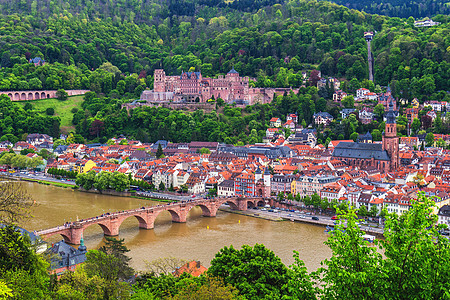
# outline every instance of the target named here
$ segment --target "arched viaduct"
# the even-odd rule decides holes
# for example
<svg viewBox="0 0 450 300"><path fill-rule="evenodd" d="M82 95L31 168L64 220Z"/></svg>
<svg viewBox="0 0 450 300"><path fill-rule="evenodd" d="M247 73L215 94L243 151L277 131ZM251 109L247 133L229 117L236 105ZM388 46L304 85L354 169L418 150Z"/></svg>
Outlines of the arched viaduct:
<svg viewBox="0 0 450 300"><path fill-rule="evenodd" d="M264 199L260 198L219 198L209 200L205 199L185 202L180 202L163 205L144 207L137 209L111 213L104 214L86 219L44 230L38 231L35 234L45 238L59 233L67 243L75 244L79 244L84 231L88 227L94 224L98 224L102 229L105 236L115 236L119 235L119 229L121 224L129 217L135 217L139 223L139 228L146 229L153 229L155 220L160 213L167 210L172 216L172 221L180 223L186 222L187 216L190 210L194 207L199 206L202 210L202 216L209 217L215 217L218 209L223 203L228 203L233 210L245 210L257 206L261 206L265 204Z"/></svg>
<svg viewBox="0 0 450 300"><path fill-rule="evenodd" d="M13 101L37 100L41 99L56 98L56 90L42 90L40 91L0 91L0 95L5 94ZM80 95L84 94L90 90L66 90L69 96Z"/></svg>

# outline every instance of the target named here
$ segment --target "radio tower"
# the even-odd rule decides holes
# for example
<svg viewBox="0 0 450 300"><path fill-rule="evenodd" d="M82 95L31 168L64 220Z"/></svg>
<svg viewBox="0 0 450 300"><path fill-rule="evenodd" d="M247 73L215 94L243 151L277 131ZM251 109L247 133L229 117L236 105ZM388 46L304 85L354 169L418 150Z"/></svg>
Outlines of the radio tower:
<svg viewBox="0 0 450 300"><path fill-rule="evenodd" d="M368 57L369 75L369 80L373 82L373 56L371 50L371 42L373 38L373 32L364 32L364 37L367 42L368 50Z"/></svg>

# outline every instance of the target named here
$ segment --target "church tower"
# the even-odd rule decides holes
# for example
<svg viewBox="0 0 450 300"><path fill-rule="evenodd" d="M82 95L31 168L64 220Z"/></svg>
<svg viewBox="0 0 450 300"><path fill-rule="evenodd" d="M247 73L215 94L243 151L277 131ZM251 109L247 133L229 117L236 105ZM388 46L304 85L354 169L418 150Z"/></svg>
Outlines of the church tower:
<svg viewBox="0 0 450 300"><path fill-rule="evenodd" d="M397 130L395 117L392 100L391 100L389 104L389 110L386 116L386 125L384 134L382 138L383 150L387 151L390 159L390 166L389 170L394 171L398 169L399 165L399 140L397 136Z"/></svg>

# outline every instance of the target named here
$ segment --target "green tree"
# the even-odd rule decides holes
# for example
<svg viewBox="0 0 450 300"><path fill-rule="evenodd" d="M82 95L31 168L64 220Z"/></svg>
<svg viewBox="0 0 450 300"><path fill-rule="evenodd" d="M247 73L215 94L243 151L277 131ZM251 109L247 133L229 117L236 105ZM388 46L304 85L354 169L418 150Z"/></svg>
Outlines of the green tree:
<svg viewBox="0 0 450 300"><path fill-rule="evenodd" d="M207 148L202 148L199 150L200 154L209 154L212 152Z"/></svg>
<svg viewBox="0 0 450 300"><path fill-rule="evenodd" d="M369 210L368 214L370 215L368 216L375 217L378 215L378 210L376 206L374 205L372 205Z"/></svg>
<svg viewBox="0 0 450 300"><path fill-rule="evenodd" d="M130 251L124 244L124 239L118 239L110 237L106 237L105 245L101 246L99 250L103 252L109 256L111 256L117 259L118 277L119 280L125 280L130 278L134 274L134 270L130 267L129 263L131 259L125 254Z"/></svg>
<svg viewBox="0 0 450 300"><path fill-rule="evenodd" d="M341 100L341 102L344 106L346 108L354 108L354 97L350 95L345 97Z"/></svg>
<svg viewBox="0 0 450 300"><path fill-rule="evenodd" d="M27 167L33 169L34 169L43 164L43 159L41 157L37 156L32 158L27 161Z"/></svg>
<svg viewBox="0 0 450 300"><path fill-rule="evenodd" d="M358 211L358 215L364 217L364 216L368 216L369 212L367 208L367 206L363 205L361 205Z"/></svg>
<svg viewBox="0 0 450 300"><path fill-rule="evenodd" d="M378 120L382 120L384 115L385 111L384 105L380 103L376 105L373 112L375 116L376 116Z"/></svg>
<svg viewBox="0 0 450 300"><path fill-rule="evenodd" d="M64 101L68 99L68 94L65 90L61 89L57 90L56 94L56 98L61 101Z"/></svg>
<svg viewBox="0 0 450 300"><path fill-rule="evenodd" d="M420 130L421 125L420 120L418 118L414 118L412 123L411 128L414 133L418 132L419 128Z"/></svg>
<svg viewBox="0 0 450 300"><path fill-rule="evenodd" d="M374 129L371 134L372 136L373 141L380 141L382 140L382 136L381 132L377 129Z"/></svg>
<svg viewBox="0 0 450 300"><path fill-rule="evenodd" d="M321 280L323 283L323 299L367 299L369 294L371 299L379 290L379 281L380 277L378 273L379 262L381 254L377 253L375 247L368 247L362 237L363 233L356 224L357 217L354 209L350 209L347 213L342 215L337 221L335 228L326 243L330 248L332 252L332 257L324 261L325 266L317 271L322 275ZM346 226L344 223L344 218L346 221Z"/></svg>
<svg viewBox="0 0 450 300"><path fill-rule="evenodd" d="M215 277L221 278L226 284L230 284L238 289L241 295L248 299L259 299L263 298L272 299L281 299L283 295L288 295L287 285L289 278L289 270L274 253L263 245L257 244L253 247L244 244L241 250L234 249L233 246L225 247L219 251L211 262L211 266L208 270L208 274Z"/></svg>
<svg viewBox="0 0 450 300"><path fill-rule="evenodd" d="M130 299L130 287L128 283L119 281L122 272L121 267L123 266L123 262L118 258L112 255L99 250L90 250L86 255L86 261L84 265L84 268L88 277L92 278L97 277L104 279L106 283L102 287L104 299Z"/></svg>
<svg viewBox="0 0 450 300"><path fill-rule="evenodd" d="M26 193L25 189L22 185L15 182L4 182L0 184L0 224L11 224L16 222L21 219L29 217L29 210L32 205L32 201L30 195Z"/></svg>
<svg viewBox="0 0 450 300"><path fill-rule="evenodd" d="M164 191L165 190L165 186L163 182L161 181L159 185L159 189L160 191Z"/></svg>
<svg viewBox="0 0 450 300"><path fill-rule="evenodd" d="M54 115L55 111L54 108L50 107L46 109L46 114L50 116Z"/></svg>
<svg viewBox="0 0 450 300"><path fill-rule="evenodd" d="M163 150L161 144L158 144L158 148L156 152L156 157L159 158L163 157L164 155Z"/></svg>
<svg viewBox="0 0 450 300"><path fill-rule="evenodd" d="M208 276L203 279L197 280L193 279L187 280L179 280L184 283L181 288L179 292L171 299L176 300L199 300L210 299L212 298L216 300L232 300L238 298L238 292L236 288L229 284L224 284L223 280L218 279Z"/></svg>
<svg viewBox="0 0 450 300"><path fill-rule="evenodd" d="M354 133L350 134L350 139L356 142L357 138L358 140L359 134L356 132L352 132Z"/></svg>
<svg viewBox="0 0 450 300"><path fill-rule="evenodd" d="M427 145L427 147L433 146L434 142L434 134L432 133L428 133L425 138L425 141Z"/></svg>
<svg viewBox="0 0 450 300"><path fill-rule="evenodd" d="M32 245L30 244L29 237L20 233L14 226L9 225L0 229L0 271L0 281L4 282L11 291L15 299L44 299L49 297L49 278L47 271L48 264L34 252Z"/></svg>

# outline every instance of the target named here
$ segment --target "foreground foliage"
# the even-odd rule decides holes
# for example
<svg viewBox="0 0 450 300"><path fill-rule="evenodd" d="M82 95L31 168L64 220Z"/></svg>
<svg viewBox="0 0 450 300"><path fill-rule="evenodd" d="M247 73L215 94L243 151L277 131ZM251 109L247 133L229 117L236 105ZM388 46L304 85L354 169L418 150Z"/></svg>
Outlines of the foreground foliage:
<svg viewBox="0 0 450 300"><path fill-rule="evenodd" d="M340 214L336 227L326 243L332 250L332 257L325 260L317 271L309 273L295 251L295 264L287 268L274 253L263 245L245 246L238 250L232 246L221 249L212 261L209 270L198 278L185 273L178 277L173 276L168 268L171 264L164 264L161 275L151 272L139 275L133 285L127 283L134 273L130 266L123 240L107 239L105 246L88 252L86 263L75 271L66 273L57 282L46 274L47 263L30 249L30 243L11 226L0 229L0 293L15 299L201 299L282 299L286 300L301 299L311 300L320 299L450 299L450 243L439 232L445 225L436 226L437 217L433 214L434 202L419 193L418 200L413 202L410 210L400 216L387 214L385 222L385 240L376 240L376 247L363 240L363 233L357 225L356 210L350 209Z"/></svg>

